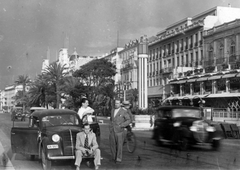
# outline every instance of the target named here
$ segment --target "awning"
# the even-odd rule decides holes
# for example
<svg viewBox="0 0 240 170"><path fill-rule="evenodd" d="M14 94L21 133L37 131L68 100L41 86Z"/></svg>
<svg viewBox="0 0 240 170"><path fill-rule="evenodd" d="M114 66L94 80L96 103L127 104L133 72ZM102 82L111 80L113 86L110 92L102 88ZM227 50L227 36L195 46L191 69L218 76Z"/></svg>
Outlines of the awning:
<svg viewBox="0 0 240 170"><path fill-rule="evenodd" d="M192 99L196 99L203 98L209 95L207 94L203 94L205 95L193 95L179 96L172 96L167 98L166 100L180 100L185 99L183 100L187 99L191 100Z"/></svg>
<svg viewBox="0 0 240 170"><path fill-rule="evenodd" d="M208 94L203 94L205 95L189 95L183 96L179 96L178 99L197 99L206 97Z"/></svg>
<svg viewBox="0 0 240 170"><path fill-rule="evenodd" d="M170 97L169 97L165 100L178 100L178 97L176 96L172 96Z"/></svg>
<svg viewBox="0 0 240 170"><path fill-rule="evenodd" d="M229 78L234 77L238 74L237 73L234 73L230 74L226 74L221 77L223 78Z"/></svg>
<svg viewBox="0 0 240 170"><path fill-rule="evenodd" d="M236 77L240 77L240 73L238 73L237 72Z"/></svg>
<svg viewBox="0 0 240 170"><path fill-rule="evenodd" d="M182 84L187 82L187 79L183 79L185 80L180 80L176 83L178 84Z"/></svg>
<svg viewBox="0 0 240 170"><path fill-rule="evenodd" d="M206 97L208 98L214 98L227 97L240 97L240 93L220 93L216 94L211 94Z"/></svg>
<svg viewBox="0 0 240 170"><path fill-rule="evenodd" d="M188 83L193 82L195 82L197 78L195 78L187 80Z"/></svg>
<svg viewBox="0 0 240 170"><path fill-rule="evenodd" d="M197 82L205 81L208 80L209 76L205 76L207 77L201 77L196 79Z"/></svg>
<svg viewBox="0 0 240 170"><path fill-rule="evenodd" d="M224 75L214 75L216 76L212 76L208 78L208 80L212 80L221 79L221 77Z"/></svg>

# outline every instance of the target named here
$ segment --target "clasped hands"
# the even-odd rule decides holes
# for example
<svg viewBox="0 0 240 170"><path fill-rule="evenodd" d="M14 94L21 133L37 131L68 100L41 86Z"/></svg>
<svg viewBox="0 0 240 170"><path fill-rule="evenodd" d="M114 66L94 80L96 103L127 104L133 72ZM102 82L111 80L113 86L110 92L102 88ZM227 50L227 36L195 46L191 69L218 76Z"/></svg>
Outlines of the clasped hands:
<svg viewBox="0 0 240 170"><path fill-rule="evenodd" d="M87 155L91 155L93 153L93 149L91 148L88 149L84 148L83 151L83 153Z"/></svg>

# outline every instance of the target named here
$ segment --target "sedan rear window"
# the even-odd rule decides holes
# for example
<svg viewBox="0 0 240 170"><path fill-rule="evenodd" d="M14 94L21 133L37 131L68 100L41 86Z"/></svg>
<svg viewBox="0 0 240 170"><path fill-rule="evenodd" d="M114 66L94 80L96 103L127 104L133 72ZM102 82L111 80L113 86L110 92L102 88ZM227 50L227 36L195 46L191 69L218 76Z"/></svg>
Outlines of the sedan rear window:
<svg viewBox="0 0 240 170"><path fill-rule="evenodd" d="M177 117L192 117L201 118L201 112L200 110L188 109L173 109L172 112L172 117L176 118Z"/></svg>

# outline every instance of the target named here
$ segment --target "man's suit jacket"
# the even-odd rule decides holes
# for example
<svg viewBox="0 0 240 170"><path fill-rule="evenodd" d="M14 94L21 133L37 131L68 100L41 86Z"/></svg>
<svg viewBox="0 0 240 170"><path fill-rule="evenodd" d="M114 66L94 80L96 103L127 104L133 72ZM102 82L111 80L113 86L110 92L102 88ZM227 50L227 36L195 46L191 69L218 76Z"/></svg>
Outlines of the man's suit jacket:
<svg viewBox="0 0 240 170"><path fill-rule="evenodd" d="M85 138L85 134L82 130L82 132L80 132L77 134L76 141L76 149L79 150L83 151L84 149L85 140L86 136ZM88 143L91 149L92 148L94 150L95 150L99 147L97 142L95 133L91 132L89 132L88 135Z"/></svg>
<svg viewBox="0 0 240 170"><path fill-rule="evenodd" d="M130 117L126 110L122 108L121 107L114 118L114 110L112 110L111 115L110 121L111 119L110 128L110 132L117 132L115 133L123 132L125 127L129 125L131 121L130 118Z"/></svg>

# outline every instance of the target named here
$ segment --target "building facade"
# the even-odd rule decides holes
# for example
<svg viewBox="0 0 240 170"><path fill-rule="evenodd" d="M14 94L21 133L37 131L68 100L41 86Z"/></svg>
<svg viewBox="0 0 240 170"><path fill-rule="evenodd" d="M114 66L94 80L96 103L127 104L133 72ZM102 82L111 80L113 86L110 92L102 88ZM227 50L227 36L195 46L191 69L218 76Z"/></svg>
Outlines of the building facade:
<svg viewBox="0 0 240 170"><path fill-rule="evenodd" d="M161 101L161 102L170 97L175 98L186 96L197 95L200 91L200 86L195 88L197 91L191 91L192 85L190 81L188 85L183 83L187 82L183 79L191 76L198 76L204 73L205 69L203 69L205 56L205 49L203 36L203 32L224 23L232 21L240 17L240 9L228 7L216 7L190 18L186 18L169 26L164 30L158 33L153 41L149 42L148 78L148 87L149 99L154 106ZM173 82L180 85L178 86L171 86ZM195 98L200 98L203 96L199 96Z"/></svg>
<svg viewBox="0 0 240 170"><path fill-rule="evenodd" d="M22 91L23 90L23 86L21 85L11 85L6 87L5 86L4 92L2 94L2 107L6 106L4 107L6 107L8 112L16 105L14 97L17 93L18 91Z"/></svg>

